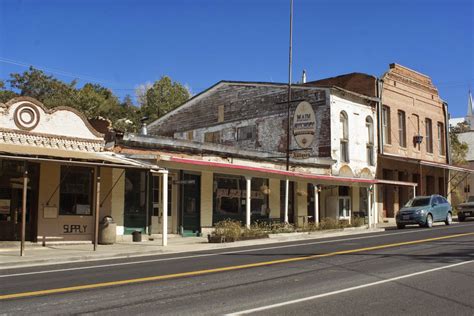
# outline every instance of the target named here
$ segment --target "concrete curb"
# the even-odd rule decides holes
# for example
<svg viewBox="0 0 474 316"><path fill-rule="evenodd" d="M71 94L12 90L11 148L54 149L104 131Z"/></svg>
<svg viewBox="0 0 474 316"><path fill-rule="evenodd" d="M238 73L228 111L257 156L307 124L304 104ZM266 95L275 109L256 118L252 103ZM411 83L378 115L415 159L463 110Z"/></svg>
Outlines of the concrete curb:
<svg viewBox="0 0 474 316"><path fill-rule="evenodd" d="M195 252L243 247L249 246L268 245L292 241L313 240L342 236L366 234L385 231L385 228L375 228L369 229L365 228L352 230L341 229L321 232L282 233L270 238L240 241L230 243L210 244L206 242L175 246L170 245L169 248L155 249L147 251L118 252L114 254L107 253L101 254L99 249L97 253L80 255L71 255L62 258L58 257L37 259L33 258L26 262L22 260L29 257L17 257L23 261L8 262L0 265L0 271L10 269L63 264L68 264L72 263L101 261L119 259L136 258L160 255L175 254ZM170 247L186 247L189 249L173 249ZM162 247L159 244L153 247Z"/></svg>

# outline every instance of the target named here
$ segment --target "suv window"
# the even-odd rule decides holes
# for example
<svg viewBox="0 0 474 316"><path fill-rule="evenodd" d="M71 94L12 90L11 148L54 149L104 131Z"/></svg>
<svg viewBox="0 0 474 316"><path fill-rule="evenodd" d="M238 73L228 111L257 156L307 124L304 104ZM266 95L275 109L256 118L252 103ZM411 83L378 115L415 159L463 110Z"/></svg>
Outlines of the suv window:
<svg viewBox="0 0 474 316"><path fill-rule="evenodd" d="M444 204L443 198L440 196L436 196L434 200L437 204Z"/></svg>

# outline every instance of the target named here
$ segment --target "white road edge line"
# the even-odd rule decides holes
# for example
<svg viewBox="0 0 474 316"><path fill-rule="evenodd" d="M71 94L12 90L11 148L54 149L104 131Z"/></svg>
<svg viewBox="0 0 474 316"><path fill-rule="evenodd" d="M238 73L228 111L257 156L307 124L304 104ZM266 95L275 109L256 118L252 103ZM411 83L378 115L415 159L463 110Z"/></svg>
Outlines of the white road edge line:
<svg viewBox="0 0 474 316"><path fill-rule="evenodd" d="M129 262L115 263L98 265L81 267L56 269L50 270L37 271L29 272L0 275L0 279L4 278L40 274L55 273L59 272L83 270L121 266L125 266L129 265L156 262L170 261L184 259L191 259L203 257L208 257L257 251L266 250L287 248L320 244L324 244L345 241L349 241L382 237L387 236L424 232L428 232L431 230L418 230L414 231L408 231L384 234L347 238L332 240L320 241L287 245L275 246L250 249L231 251L208 254L201 254L189 256L184 256L169 258L162 258L146 260L142 260ZM453 226L438 228L440 230L450 229L459 227ZM99 260L116 260L121 258L105 258ZM75 262L68 262L60 264L70 264ZM31 266L31 268L37 267L39 266ZM464 225L468 227L472 225ZM30 267L22 267L26 269Z"/></svg>
<svg viewBox="0 0 474 316"><path fill-rule="evenodd" d="M225 314L228 316L232 316L243 315L266 310L272 309L289 305L303 302L334 295L356 290L374 286L395 281L412 277L455 267L471 263L474 263L474 260L471 260L458 263L440 267L400 276L388 279L365 284L348 288L325 293L299 299L292 300L275 304L260 307L236 312L229 314Z"/></svg>

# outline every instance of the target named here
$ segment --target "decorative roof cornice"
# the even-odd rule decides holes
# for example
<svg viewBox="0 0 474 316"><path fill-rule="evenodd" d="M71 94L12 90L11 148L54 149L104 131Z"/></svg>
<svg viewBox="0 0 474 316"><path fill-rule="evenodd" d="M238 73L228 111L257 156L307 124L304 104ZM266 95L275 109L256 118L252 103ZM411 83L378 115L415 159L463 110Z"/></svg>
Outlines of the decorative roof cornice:
<svg viewBox="0 0 474 316"><path fill-rule="evenodd" d="M55 112L64 110L65 111L69 111L75 114L83 121L85 125L92 134L97 137L103 138L105 134L102 134L95 130L89 122L84 114L74 108L66 106L60 106L49 109L44 104L37 100L31 97L23 96L19 96L21 97L16 97L12 99L5 103L6 108L8 112L9 107L20 102L28 102L33 104L41 108L44 112L48 114L52 114ZM2 105L0 102L0 107Z"/></svg>

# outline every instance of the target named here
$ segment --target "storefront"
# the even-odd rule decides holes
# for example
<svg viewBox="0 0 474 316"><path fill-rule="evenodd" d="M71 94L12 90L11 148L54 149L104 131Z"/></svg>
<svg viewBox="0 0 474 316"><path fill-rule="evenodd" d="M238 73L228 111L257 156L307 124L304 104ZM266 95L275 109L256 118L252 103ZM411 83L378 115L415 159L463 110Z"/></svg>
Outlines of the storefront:
<svg viewBox="0 0 474 316"><path fill-rule="evenodd" d="M124 173L128 172L127 180L137 181L131 174L147 174L151 171L162 172L158 167L129 159L104 150L105 141L102 134L98 133L81 114L70 108L47 109L39 102L29 98L16 98L7 103L0 116L0 240L12 241L19 240L46 243L58 241L92 241L97 244L98 223L105 216L112 216L117 222L117 235L123 235L125 226L131 218L124 215L131 209L141 211L140 206L144 206L142 197L147 185L139 181L139 186L127 191ZM124 207L132 204L125 213ZM126 195L133 191L133 196Z"/></svg>
<svg viewBox="0 0 474 316"><path fill-rule="evenodd" d="M242 176L219 174L214 174L213 191L213 224L226 219L231 219L245 222L246 216L246 179ZM251 203L250 210L252 222L263 221L267 221L270 215L269 200L269 196L268 179L260 178L251 178L251 188L250 197Z"/></svg>

